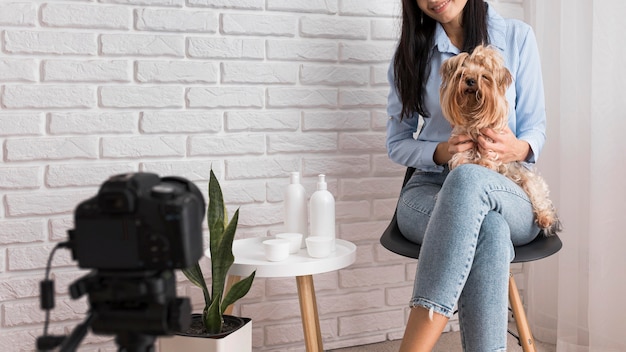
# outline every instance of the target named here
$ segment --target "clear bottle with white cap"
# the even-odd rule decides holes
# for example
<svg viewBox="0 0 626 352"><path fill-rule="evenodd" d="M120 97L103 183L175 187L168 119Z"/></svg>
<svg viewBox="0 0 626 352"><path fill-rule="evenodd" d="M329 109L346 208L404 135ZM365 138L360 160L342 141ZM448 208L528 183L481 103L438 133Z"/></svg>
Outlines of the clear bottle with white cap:
<svg viewBox="0 0 626 352"><path fill-rule="evenodd" d="M327 185L324 174L318 175L317 190L311 195L309 210L310 208L310 236L326 236L335 238L335 201L334 197L327 189Z"/></svg>
<svg viewBox="0 0 626 352"><path fill-rule="evenodd" d="M306 192L300 181L300 172L290 172L290 183L287 187L284 193L284 223L285 231L291 233L301 233L304 239L307 235L308 222L307 215L307 199Z"/></svg>

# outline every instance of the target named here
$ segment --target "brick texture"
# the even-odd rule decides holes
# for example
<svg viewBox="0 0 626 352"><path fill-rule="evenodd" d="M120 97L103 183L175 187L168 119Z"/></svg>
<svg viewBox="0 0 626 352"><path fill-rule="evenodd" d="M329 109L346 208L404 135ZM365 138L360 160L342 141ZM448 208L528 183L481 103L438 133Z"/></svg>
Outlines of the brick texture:
<svg viewBox="0 0 626 352"><path fill-rule="evenodd" d="M77 204L94 195L109 175L142 171L186 177L206 191L210 168L219 176L229 212L240 209L238 238L271 235L283 231L283 193L290 171L300 171L308 196L314 192L317 174L326 173L329 187L336 199L337 236L357 244L357 261L348 268L314 276L325 349L401 338L417 263L384 250L377 241L393 213L405 168L389 161L385 149L387 70L398 37L399 0L59 0L8 0L0 2L0 257L0 344L16 351L34 351L34 339L41 334L44 314L39 307L38 286L43 277L48 256L56 243L66 240ZM258 278L249 294L234 307L237 314L254 318L253 343L255 351L304 351L295 278ZM59 250L52 264L52 275L56 280L56 306L51 315L51 333L67 333L83 320L88 306L85 299L71 300L67 287L86 272L77 268L68 250ZM81 351L117 351L112 337L87 335ZM507 17L524 18L524 0L490 0ZM195 310L201 310L202 293L179 274L177 292L191 297ZM524 274L520 267L514 267L516 279ZM448 329L459 328L454 319ZM202 264L210 277L206 259Z"/></svg>

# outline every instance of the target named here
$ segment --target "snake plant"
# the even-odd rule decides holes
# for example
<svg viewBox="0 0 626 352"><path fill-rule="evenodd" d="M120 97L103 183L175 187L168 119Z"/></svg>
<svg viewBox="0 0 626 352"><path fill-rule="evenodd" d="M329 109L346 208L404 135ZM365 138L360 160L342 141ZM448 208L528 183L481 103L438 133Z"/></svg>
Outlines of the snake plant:
<svg viewBox="0 0 626 352"><path fill-rule="evenodd" d="M205 305L202 316L203 325L207 333L212 334L222 333L223 315L226 308L247 294L251 287L256 272L246 278L234 284L228 292L224 292L227 275L230 268L234 262L234 256L232 252L232 247L238 220L239 209L237 209L229 223L227 212L225 207L221 188L213 170L211 170L208 191L209 202L207 212L207 219L210 235L210 255L212 275L210 293L199 264L182 270L185 276L194 284L202 289L204 297Z"/></svg>

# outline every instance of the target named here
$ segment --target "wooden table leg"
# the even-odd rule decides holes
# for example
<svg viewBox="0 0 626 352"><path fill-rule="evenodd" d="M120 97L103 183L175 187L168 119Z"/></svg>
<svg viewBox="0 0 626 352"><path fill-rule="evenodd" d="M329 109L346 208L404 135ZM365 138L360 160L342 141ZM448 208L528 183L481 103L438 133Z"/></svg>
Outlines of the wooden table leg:
<svg viewBox="0 0 626 352"><path fill-rule="evenodd" d="M225 288L225 293L229 291L232 286L241 280L241 276L233 275L229 275L227 281ZM234 308L234 307L233 303L225 309L224 314L227 315L232 315L232 312Z"/></svg>
<svg viewBox="0 0 626 352"><path fill-rule="evenodd" d="M307 352L323 352L321 333L313 280L312 275L296 276L296 278L299 298L305 343Z"/></svg>
<svg viewBox="0 0 626 352"><path fill-rule="evenodd" d="M527 319L519 294L514 278L511 272L509 282L509 299L518 330L520 343L524 352L536 352L535 344Z"/></svg>

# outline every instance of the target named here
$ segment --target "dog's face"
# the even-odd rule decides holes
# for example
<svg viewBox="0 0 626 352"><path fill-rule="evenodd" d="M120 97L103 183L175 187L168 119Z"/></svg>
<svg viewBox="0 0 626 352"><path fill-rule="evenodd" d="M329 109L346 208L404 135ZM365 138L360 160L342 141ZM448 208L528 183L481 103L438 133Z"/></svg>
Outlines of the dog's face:
<svg viewBox="0 0 626 352"><path fill-rule="evenodd" d="M512 76L505 66L502 58L496 49L479 45L471 54L462 53L445 61L440 70L442 81L440 89L440 98L443 114L453 126L471 126L475 128L493 127L497 126L502 127L506 122L508 114L508 104L505 97L506 90L512 82Z"/></svg>

